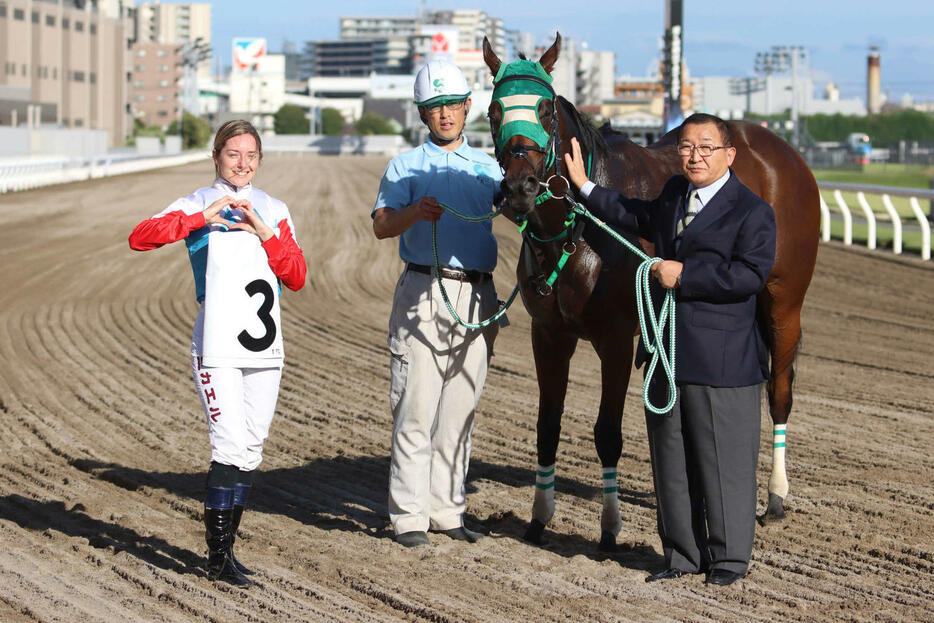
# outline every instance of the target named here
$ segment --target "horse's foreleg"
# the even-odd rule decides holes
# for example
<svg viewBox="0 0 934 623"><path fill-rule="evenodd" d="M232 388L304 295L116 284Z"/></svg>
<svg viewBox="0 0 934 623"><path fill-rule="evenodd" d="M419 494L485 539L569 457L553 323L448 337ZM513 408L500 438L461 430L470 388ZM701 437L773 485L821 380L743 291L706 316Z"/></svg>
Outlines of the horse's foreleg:
<svg viewBox="0 0 934 623"><path fill-rule="evenodd" d="M767 387L770 415L773 423L772 464L768 487L768 503L764 514L759 518L761 522L783 519L785 515L784 503L789 491L785 462L786 442L786 428L793 401L794 360L799 346L801 333L800 308L781 314L775 314L772 319L774 323L771 328L771 371Z"/></svg>
<svg viewBox="0 0 934 623"><path fill-rule="evenodd" d="M535 491L532 512L532 520L525 534L525 539L536 544L544 544L544 529L555 513L554 496L555 464L569 371L569 363L577 342L577 337L533 321L532 328L532 344L540 393L537 427L537 459Z"/></svg>
<svg viewBox="0 0 934 623"><path fill-rule="evenodd" d="M603 495L603 508L601 518L601 530L600 549L604 551L616 550L616 537L623 527L618 498L617 467L622 449L621 421L632 364L632 333L607 340L595 341L595 347L601 359L602 392L599 413L593 429L595 446L602 466L601 486Z"/></svg>

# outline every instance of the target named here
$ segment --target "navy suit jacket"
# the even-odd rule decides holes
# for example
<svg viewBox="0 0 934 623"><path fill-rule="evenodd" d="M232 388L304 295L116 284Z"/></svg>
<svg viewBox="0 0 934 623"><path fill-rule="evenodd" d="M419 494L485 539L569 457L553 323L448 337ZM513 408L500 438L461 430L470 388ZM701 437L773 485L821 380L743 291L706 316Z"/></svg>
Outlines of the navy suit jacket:
<svg viewBox="0 0 934 623"><path fill-rule="evenodd" d="M674 290L676 305L676 382L717 387L738 387L762 383L768 376L768 352L756 319L756 296L763 288L773 266L775 254L776 229L773 209L738 180L732 170L729 179L683 232L680 244L676 250L676 225L686 199L688 180L683 176L675 176L668 181L658 198L648 201L627 198L615 191L596 186L587 200L588 208L610 225L654 243L656 256L682 262L681 286ZM648 354L641 339L635 361L638 368L644 363ZM665 291L653 280L653 298L659 308Z"/></svg>

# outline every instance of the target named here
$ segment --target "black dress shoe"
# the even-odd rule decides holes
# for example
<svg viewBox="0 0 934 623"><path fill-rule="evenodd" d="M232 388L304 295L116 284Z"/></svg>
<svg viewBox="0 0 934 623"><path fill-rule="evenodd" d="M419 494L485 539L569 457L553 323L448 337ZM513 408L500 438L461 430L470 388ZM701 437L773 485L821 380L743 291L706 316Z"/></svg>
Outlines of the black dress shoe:
<svg viewBox="0 0 934 623"><path fill-rule="evenodd" d="M430 544L427 533L423 531L410 531L396 535L396 541L402 545L409 548L413 547L417 547Z"/></svg>
<svg viewBox="0 0 934 623"><path fill-rule="evenodd" d="M461 526L453 529L444 530L441 532L452 539L471 543L475 543L480 540L483 536L481 533L475 532L468 529L465 527Z"/></svg>
<svg viewBox="0 0 934 623"><path fill-rule="evenodd" d="M663 571L656 573L645 578L645 582L649 583L662 580L676 579L688 574L688 572L674 568L670 568Z"/></svg>
<svg viewBox="0 0 934 623"><path fill-rule="evenodd" d="M734 572L724 569L712 569L706 579L706 583L721 586L726 586L731 584L744 577L747 574Z"/></svg>

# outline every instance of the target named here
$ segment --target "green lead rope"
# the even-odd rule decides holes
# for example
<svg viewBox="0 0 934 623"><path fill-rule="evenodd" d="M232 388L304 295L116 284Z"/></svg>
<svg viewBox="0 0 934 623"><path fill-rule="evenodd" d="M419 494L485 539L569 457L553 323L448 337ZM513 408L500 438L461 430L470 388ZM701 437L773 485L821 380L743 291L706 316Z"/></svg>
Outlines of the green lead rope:
<svg viewBox="0 0 934 623"><path fill-rule="evenodd" d="M651 266L663 260L659 258L651 258L639 248L621 236L580 204L569 199L575 212L586 217L642 259L636 273L636 294L638 315L644 343L647 350L652 356L643 387L643 400L646 408L654 414L665 414L673 408L676 399L675 378L675 309L673 290L668 289L657 317L655 313L650 286L650 274ZM649 387L660 360L668 381L668 401L664 407L659 408L652 404L649 397ZM669 346L666 354L664 342L664 333L667 328ZM654 340L648 339L646 317Z"/></svg>
<svg viewBox="0 0 934 623"><path fill-rule="evenodd" d="M490 317L477 323L464 322L455 311L450 301L442 280L440 263L438 254L437 233L437 221L431 223L432 237L432 249L437 282L444 302L449 312L456 322L465 328L473 330L485 328L503 316L514 301L519 291L519 284L517 283L511 295L501 308ZM463 214L448 206L439 202L440 207L460 219L469 222L480 222L493 219L500 214L500 210L493 210L488 214L480 216L471 216Z"/></svg>
<svg viewBox="0 0 934 623"><path fill-rule="evenodd" d="M663 260L659 258L651 258L638 247L621 236L583 206L569 198L565 197L573 207L568 221L572 224L577 213L591 220L600 228L643 260L636 271L636 293L638 316L644 344L651 357L643 387L643 402L649 411L656 414L665 414L673 408L677 395L675 387L675 308L673 290L667 290L659 314L655 314L650 285L650 274L652 265ZM469 323L462 320L453 308L443 284L437 245L437 223L432 222L432 247L436 276L442 297L449 312L458 324L468 329L481 329L497 321L513 303L519 291L518 283L504 305L492 317L477 323ZM660 360L668 382L668 400L665 406L660 408L652 404L649 397L649 388ZM470 222L479 222L492 219L501 213L495 209L486 215L473 217L463 214L444 204L438 204L446 211L463 220ZM571 253L565 248L555 269L547 280L548 285L552 286ZM668 347L666 352L664 336L667 328ZM520 225L520 231L527 225L527 221ZM655 336L651 341L649 335Z"/></svg>

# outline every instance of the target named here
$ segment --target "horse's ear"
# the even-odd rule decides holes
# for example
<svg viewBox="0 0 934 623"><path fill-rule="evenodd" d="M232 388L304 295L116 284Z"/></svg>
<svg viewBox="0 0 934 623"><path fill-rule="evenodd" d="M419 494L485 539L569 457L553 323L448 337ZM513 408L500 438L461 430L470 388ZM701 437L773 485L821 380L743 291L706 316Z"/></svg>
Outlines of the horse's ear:
<svg viewBox="0 0 934 623"><path fill-rule="evenodd" d="M545 71L549 74L551 74L559 55L561 44L561 38L560 33L556 32L556 39L552 46L543 54L539 61Z"/></svg>
<svg viewBox="0 0 934 623"><path fill-rule="evenodd" d="M484 59L491 72L494 77L498 74L502 62L493 50L486 36L483 38L483 44L482 46Z"/></svg>

